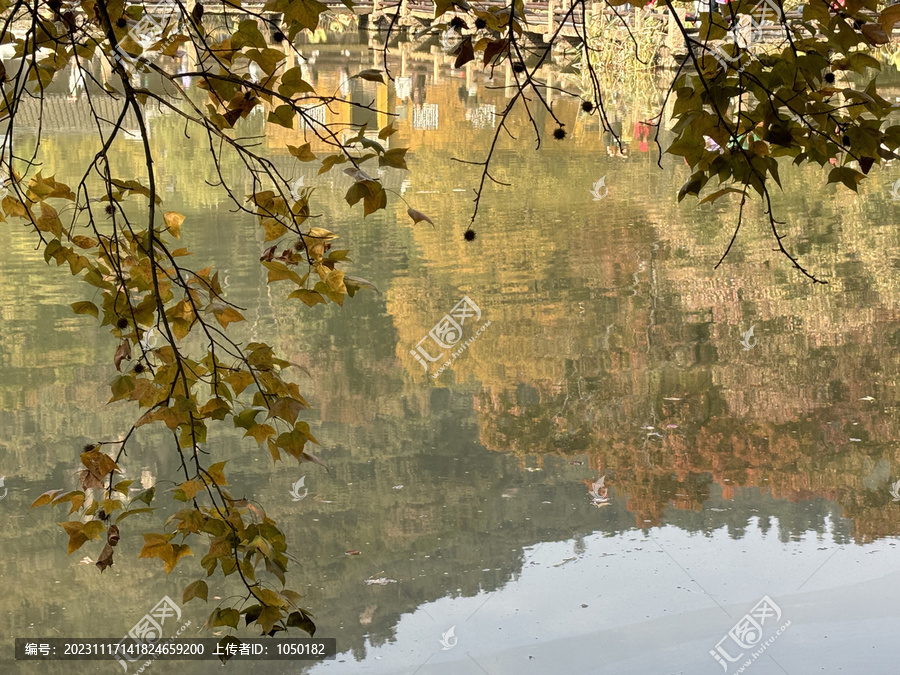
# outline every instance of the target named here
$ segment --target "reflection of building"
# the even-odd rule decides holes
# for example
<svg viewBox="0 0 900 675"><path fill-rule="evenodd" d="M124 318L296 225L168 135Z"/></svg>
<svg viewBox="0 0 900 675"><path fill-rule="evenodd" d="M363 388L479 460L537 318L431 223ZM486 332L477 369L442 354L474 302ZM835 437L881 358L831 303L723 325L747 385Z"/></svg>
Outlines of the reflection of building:
<svg viewBox="0 0 900 675"><path fill-rule="evenodd" d="M495 123L496 106L491 104L484 104L478 106L471 111L470 120L474 129L494 128Z"/></svg>
<svg viewBox="0 0 900 675"><path fill-rule="evenodd" d="M417 130L438 130L438 104L428 103L423 105L415 105L412 110L412 127Z"/></svg>
<svg viewBox="0 0 900 675"><path fill-rule="evenodd" d="M140 481L141 485L144 489L149 489L156 484L156 477L150 468L142 468Z"/></svg>
<svg viewBox="0 0 900 675"><path fill-rule="evenodd" d="M398 100L405 101L410 98L412 86L412 81L410 77L397 77L394 82L395 88L395 93Z"/></svg>
<svg viewBox="0 0 900 675"><path fill-rule="evenodd" d="M303 114L301 118L300 130L319 128L325 124L327 111L326 104L316 105L303 107ZM308 120L311 120L317 124L311 124Z"/></svg>
<svg viewBox="0 0 900 675"><path fill-rule="evenodd" d="M75 100L69 99L68 88L64 87L64 93L45 92L41 98L23 97L19 103L16 116L16 128L20 131L41 129L43 133L95 133L99 124L104 133L108 133L114 125L108 121L117 119L124 105L123 101L104 96L96 96L90 99L82 95ZM139 128L133 113L129 109L121 126L124 132L123 138L138 138Z"/></svg>

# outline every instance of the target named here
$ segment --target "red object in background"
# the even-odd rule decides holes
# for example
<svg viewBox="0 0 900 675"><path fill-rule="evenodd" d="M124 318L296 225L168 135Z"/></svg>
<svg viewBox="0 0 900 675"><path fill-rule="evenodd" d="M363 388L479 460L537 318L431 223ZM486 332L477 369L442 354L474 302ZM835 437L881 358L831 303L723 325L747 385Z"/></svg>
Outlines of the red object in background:
<svg viewBox="0 0 900 675"><path fill-rule="evenodd" d="M642 122L636 122L634 126L634 136L639 142L639 152L648 152L649 148L648 140L651 130L650 126Z"/></svg>

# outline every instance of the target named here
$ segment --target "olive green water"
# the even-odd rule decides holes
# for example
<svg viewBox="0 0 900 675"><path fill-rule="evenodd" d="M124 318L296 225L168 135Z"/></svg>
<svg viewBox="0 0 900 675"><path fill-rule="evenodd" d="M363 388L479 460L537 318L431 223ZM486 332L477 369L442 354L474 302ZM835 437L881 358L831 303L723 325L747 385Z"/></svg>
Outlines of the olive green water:
<svg viewBox="0 0 900 675"><path fill-rule="evenodd" d="M280 166L316 190L323 226L336 231L354 261L350 272L377 285L344 305L308 308L264 285L262 232L205 181L214 179L202 138L188 140L174 118L156 114L150 122L165 187L165 207L186 214L185 241L198 262L222 269L228 297L247 310L247 334L269 340L312 373L300 385L313 407L308 419L331 473L313 465L272 464L268 454L226 428L210 435L210 446L227 459L233 491L259 501L282 526L300 563L292 572L323 637L336 637L340 656L312 672L455 673L718 673L722 669L708 652L766 594L793 624L754 672L894 673L893 636L900 623L897 565L900 506L890 489L900 478L897 413L900 336L898 202L889 194L900 167L873 174L855 197L814 169L782 171L785 193L774 202L792 251L828 286L810 284L777 253L759 208L752 208L738 242L722 268L713 269L735 226L736 203L675 203L688 169L644 147L638 123L657 97L623 89L613 106L628 152L616 157L592 118L566 98L553 103L571 135L535 150L527 125L496 154L496 177L514 186L486 189L473 242L463 240L479 170L450 158L480 159L491 138L490 107L499 112L507 98L475 71L450 71L446 57L411 53L393 65L409 81L410 95L355 80L348 92L357 101L375 100L399 117L391 147L409 147L410 174L388 168L383 181L436 223L412 225L399 198L366 220L342 200L350 178L294 162L279 146L300 138L251 119ZM20 664L12 660L12 637L121 637L165 594L177 599L199 569L198 558L184 560L168 578L155 560L137 560L142 531L162 531L165 512L125 520L115 566L103 573L79 560L99 553L89 545L66 558L62 510L28 509L38 494L73 482L80 449L87 441L118 438L136 414L128 404L106 405L115 343L90 317L72 315L68 303L89 298L93 289L44 264L27 229L4 225L0 268L0 469L8 492L0 501L0 670L17 673L122 672L114 662ZM83 94L69 101L63 87L43 120L45 174L71 181L95 146L82 122ZM438 379L431 378L409 353L464 295L477 305L488 326ZM129 477L165 487L178 466L163 436L141 435L125 466ZM323 88L373 62L354 34L322 45L312 70ZM181 606L189 637L199 637L213 597ZM156 662L153 673L222 672L214 662ZM302 667L273 661L228 665L234 672L289 673ZM121 170L138 174L138 145L122 158ZM290 487L305 475L306 498L294 502ZM249 188L236 163L225 164L229 179ZM446 650L439 641L452 625L459 643ZM596 202L590 192L601 177L609 193ZM588 492L604 476L607 502ZM557 75L557 84L577 91L577 81ZM749 350L740 340L753 327Z"/></svg>

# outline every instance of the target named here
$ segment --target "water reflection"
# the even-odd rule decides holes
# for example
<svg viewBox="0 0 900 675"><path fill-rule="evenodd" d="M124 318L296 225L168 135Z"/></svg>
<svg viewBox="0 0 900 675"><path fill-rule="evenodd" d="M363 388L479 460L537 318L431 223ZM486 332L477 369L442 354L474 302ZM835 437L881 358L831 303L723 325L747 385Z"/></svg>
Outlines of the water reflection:
<svg viewBox="0 0 900 675"><path fill-rule="evenodd" d="M862 551L865 544L900 534L900 504L892 501L891 486L900 476L896 406L900 241L892 223L894 205L875 177L858 200L829 185L816 169L783 171L785 193L774 205L791 224L792 245L830 286L807 285L774 253L766 229L746 228L722 271L712 269L730 235L733 207L675 204L687 169L664 158L660 172L646 120L660 94L625 90L610 98L621 149L575 101L556 95L553 107L572 129L568 140L533 151L524 118L519 143L505 140L498 151L498 177L514 187L487 189L474 243L464 241L477 171L450 158L479 159L508 96L504 72L450 69L448 56L404 42L389 53L397 79L388 87L348 77L373 63L366 39L353 34L317 42L308 69L315 86L384 111L310 109L310 122L370 123L370 130L398 119L387 147L410 147L411 174L386 168L383 182L437 222L412 226L400 200L365 220L342 201L351 179L294 161L282 147L313 139L303 125L293 131L267 124L262 113L243 122L242 133L258 133L285 175L319 189L320 209L358 261L351 273L373 281L382 293L361 294L344 307L297 308L263 283L257 259L266 246L255 225L239 218L215 188L213 168L202 142L186 140L179 121L160 107L150 118L152 141L160 153L168 208L186 213L185 240L203 259L228 271L230 298L247 309L248 333L273 335L287 358L308 368L313 431L333 472L279 464L224 429L211 438L230 459L233 480L283 525L302 566L296 569L322 636L336 637L346 663L323 664L322 671L353 672L353 663L405 636L402 618L423 608L484 598L526 578L538 546L555 552L548 569L571 555L592 561L588 540L609 539L621 547L657 535L665 552L691 548L694 534L715 541L724 562L750 547L760 561L773 554L809 561L791 591L821 562L807 542ZM121 560L103 576L65 557L59 514L26 508L38 494L70 480L83 442L117 436L133 411L102 401L114 345L67 305L80 298L65 278L35 259L32 242L21 229L10 229L0 264L0 469L9 490L2 527L4 590L0 626L5 635L120 635L139 610L192 580L181 567L170 578L138 558L139 530L169 515L158 512L122 530ZM67 181L95 150L83 82L64 77L43 110L45 168ZM493 327L434 381L409 352L463 295L477 303ZM135 449L130 477L161 487L177 467L161 439L146 434ZM691 570L717 588L751 581L714 574L701 558ZM610 571L612 584L629 585L648 608L652 604L622 565ZM552 82L577 92L580 82L561 57ZM227 161L222 171L230 183L250 190L251 178ZM604 602L608 616L622 615L634 598L614 596ZM24 100L23 134L38 126L36 104ZM143 163L137 147L117 168L136 175ZM442 618L425 633L433 648L449 626ZM208 610L192 601L183 612L199 626ZM595 203L589 191L605 175L609 197ZM740 337L753 323L758 346L744 351ZM545 608L568 618L570 606L548 600ZM302 479L308 496L296 502L290 490ZM289 672L271 664L253 664L251 672ZM71 672L71 667L54 661L46 672ZM213 672L214 664L191 664L191 672ZM2 655L8 672L25 672ZM722 627L711 621L713 644Z"/></svg>

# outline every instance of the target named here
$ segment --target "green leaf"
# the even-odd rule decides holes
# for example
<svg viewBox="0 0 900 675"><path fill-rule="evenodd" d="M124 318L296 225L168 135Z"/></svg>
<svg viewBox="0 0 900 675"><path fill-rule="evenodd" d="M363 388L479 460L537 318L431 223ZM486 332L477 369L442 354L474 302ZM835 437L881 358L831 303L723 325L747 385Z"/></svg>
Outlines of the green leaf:
<svg viewBox="0 0 900 675"><path fill-rule="evenodd" d="M132 499L132 503L139 501L144 503L150 505L155 495L155 486L141 492Z"/></svg>
<svg viewBox="0 0 900 675"><path fill-rule="evenodd" d="M128 495L128 489L134 481L132 480L124 480L115 484L114 490L126 496Z"/></svg>
<svg viewBox="0 0 900 675"><path fill-rule="evenodd" d="M70 304L75 314L88 314L92 315L96 318L99 318L99 309L93 302L86 301L78 302Z"/></svg>
<svg viewBox="0 0 900 675"><path fill-rule="evenodd" d="M314 88L302 78L302 69L298 66L286 71L282 76L279 88L279 93L283 96L290 97L298 93L314 93Z"/></svg>
<svg viewBox="0 0 900 675"><path fill-rule="evenodd" d="M701 204L709 202L713 202L726 194L732 193L743 194L743 190L737 189L736 188L726 187L710 194L705 197L704 199L699 202Z"/></svg>
<svg viewBox="0 0 900 675"><path fill-rule="evenodd" d="M678 202L680 202L689 194L697 196L702 188L705 182L702 176L694 174L682 187L679 191L678 196Z"/></svg>
<svg viewBox="0 0 900 675"><path fill-rule="evenodd" d="M399 169L408 170L405 160L405 155L408 150L407 148L396 148L385 151L383 155L379 159L379 166L388 166Z"/></svg>
<svg viewBox="0 0 900 675"><path fill-rule="evenodd" d="M378 70L374 69L365 69L367 70L360 71L355 77L368 81L377 82L385 85L382 72Z"/></svg>
<svg viewBox="0 0 900 675"><path fill-rule="evenodd" d="M300 286L303 283L301 277L295 272L282 263L275 261L262 261L261 264L269 270L267 282L272 282L280 280L291 280Z"/></svg>
<svg viewBox="0 0 900 675"><path fill-rule="evenodd" d="M240 617L240 614L238 610L233 608L226 608L222 609L218 609L213 612L213 617L212 626L229 626L233 628L237 628Z"/></svg>
<svg viewBox="0 0 900 675"><path fill-rule="evenodd" d="M232 417L235 428L241 428L248 430L256 425L256 416L263 411L252 408L249 408Z"/></svg>
<svg viewBox="0 0 900 675"><path fill-rule="evenodd" d="M322 162L322 166L318 173L322 174L327 172L334 166L348 161L346 155L330 155L325 157Z"/></svg>
<svg viewBox="0 0 900 675"><path fill-rule="evenodd" d="M116 523L132 515L144 513L151 513L156 510L153 508L139 508L135 509L130 509L125 511L116 518Z"/></svg>
<svg viewBox="0 0 900 675"><path fill-rule="evenodd" d="M848 167L835 167L829 174L827 183L833 183L840 182L853 191L857 191L858 183L865 178L863 174Z"/></svg>
<svg viewBox="0 0 900 675"><path fill-rule="evenodd" d="M113 395L109 402L113 402L127 398L135 386L133 377L128 375L121 375L116 377L111 384L111 389Z"/></svg>
<svg viewBox="0 0 900 675"><path fill-rule="evenodd" d="M277 107L269 113L267 121L271 123L276 124L289 129L293 129L294 125L295 112L291 106L285 104Z"/></svg>
<svg viewBox="0 0 900 675"><path fill-rule="evenodd" d="M290 23L295 21L311 32L315 31L318 27L320 14L327 10L327 6L316 0L291 0L288 2L274 2L270 1L264 8L267 11L271 11L276 12L283 11L285 23Z"/></svg>
<svg viewBox="0 0 900 675"><path fill-rule="evenodd" d="M345 199L350 206L354 206L357 202L366 197L370 196L370 191L366 182L355 182L348 190L345 196Z"/></svg>
<svg viewBox="0 0 900 675"><path fill-rule="evenodd" d="M316 626L307 613L301 611L289 613L290 614L286 623L287 627L295 627L305 631L312 637L314 636L316 630Z"/></svg>

